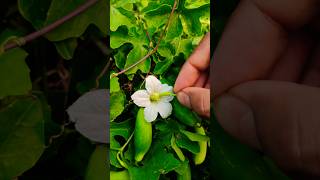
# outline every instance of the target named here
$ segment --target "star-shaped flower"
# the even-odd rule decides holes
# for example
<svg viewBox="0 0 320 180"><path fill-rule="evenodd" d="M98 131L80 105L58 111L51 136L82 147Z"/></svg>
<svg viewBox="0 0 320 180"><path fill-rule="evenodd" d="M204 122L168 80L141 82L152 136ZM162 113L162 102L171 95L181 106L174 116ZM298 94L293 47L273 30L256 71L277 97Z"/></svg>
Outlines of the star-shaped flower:
<svg viewBox="0 0 320 180"><path fill-rule="evenodd" d="M169 102L173 100L173 95L172 86L166 85L168 84L163 84L154 76L151 75L146 78L146 84L145 86L146 90L139 90L134 93L131 97L131 98L136 105L140 107L144 107L144 116L146 120L146 121L150 122L154 121L157 117L159 113L162 118L167 118L172 112L172 106Z"/></svg>

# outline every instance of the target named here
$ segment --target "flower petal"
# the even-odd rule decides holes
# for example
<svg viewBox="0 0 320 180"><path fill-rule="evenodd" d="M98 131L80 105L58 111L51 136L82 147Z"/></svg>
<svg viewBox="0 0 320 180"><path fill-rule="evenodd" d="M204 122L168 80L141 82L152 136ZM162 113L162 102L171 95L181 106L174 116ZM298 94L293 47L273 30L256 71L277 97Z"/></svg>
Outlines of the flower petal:
<svg viewBox="0 0 320 180"><path fill-rule="evenodd" d="M161 84L160 93L166 92L170 92L173 93L173 87L168 85L169 84Z"/></svg>
<svg viewBox="0 0 320 180"><path fill-rule="evenodd" d="M161 100L160 101L164 102L168 102L167 103L173 100L175 98L172 96L165 96L161 97Z"/></svg>
<svg viewBox="0 0 320 180"><path fill-rule="evenodd" d="M146 79L146 86L145 86L147 90L150 94L156 92L160 92L161 88L161 83L155 76L149 75Z"/></svg>
<svg viewBox="0 0 320 180"><path fill-rule="evenodd" d="M167 92L173 93L173 87L166 84L162 84L161 87L160 93ZM173 100L174 97L172 96L163 96L162 98L161 96L161 101L165 102L169 102Z"/></svg>
<svg viewBox="0 0 320 180"><path fill-rule="evenodd" d="M155 120L156 120L158 114L158 110L156 105L151 103L151 104L144 109L144 116L147 122L151 122Z"/></svg>
<svg viewBox="0 0 320 180"><path fill-rule="evenodd" d="M132 96L131 94L131 98L136 105L140 107L146 107L150 105L151 103L149 95L147 91L145 90L140 90L136 91Z"/></svg>
<svg viewBox="0 0 320 180"><path fill-rule="evenodd" d="M162 118L166 118L171 115L172 111L172 106L171 104L167 102L162 102L162 101L157 104L157 109L159 113Z"/></svg>

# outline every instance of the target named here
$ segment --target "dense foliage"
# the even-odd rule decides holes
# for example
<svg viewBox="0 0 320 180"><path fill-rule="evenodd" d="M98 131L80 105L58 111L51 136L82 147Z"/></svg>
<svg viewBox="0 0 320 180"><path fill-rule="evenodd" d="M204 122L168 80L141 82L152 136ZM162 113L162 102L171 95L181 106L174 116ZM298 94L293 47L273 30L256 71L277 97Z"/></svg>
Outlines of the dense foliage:
<svg viewBox="0 0 320 180"><path fill-rule="evenodd" d="M186 176L190 179L190 165L193 170L191 174L195 177L208 177L208 172L203 163L202 168L196 167L192 157L201 152L199 144L204 140L206 149L208 138L195 133L195 128L199 126L207 127L204 121L200 124L189 126L179 121L175 112L165 120L160 117L152 124L152 141L151 146L141 162L135 161L134 156L137 151L137 144L144 144L149 142L136 142L138 138L131 137L144 132L146 136L138 141L148 140L147 132L137 126L136 121L139 121L138 108L129 97L136 91L145 87L145 78L152 74L166 83L173 84L182 65L202 38L210 30L210 1L206 0L197 1L185 0L173 1L155 0L117 1L113 0L110 9L111 14L110 25L110 45L113 50L113 57L111 81L110 86L110 149L111 179L117 177L144 180L155 180L161 178L170 178ZM127 68L140 60L150 52L154 52L147 59L131 68ZM196 140L186 136L186 132L201 138Z"/></svg>
<svg viewBox="0 0 320 180"><path fill-rule="evenodd" d="M88 1L84 0L69 0L65 1L55 0L24 0L12 1L7 0L1 1L0 14L0 113L0 180L10 180L16 177L20 179L90 179L107 177L106 166L107 162L106 157L107 146L103 145L97 145L77 132L65 111L80 95L94 88L108 88L106 75L100 79L99 87L96 87L96 79L108 62L107 36L109 16L107 0L100 0L79 15L41 37L21 47L5 50L6 44L14 43L23 44L21 37L45 27L73 11ZM102 167L99 171L99 163ZM104 172L103 177L100 172Z"/></svg>

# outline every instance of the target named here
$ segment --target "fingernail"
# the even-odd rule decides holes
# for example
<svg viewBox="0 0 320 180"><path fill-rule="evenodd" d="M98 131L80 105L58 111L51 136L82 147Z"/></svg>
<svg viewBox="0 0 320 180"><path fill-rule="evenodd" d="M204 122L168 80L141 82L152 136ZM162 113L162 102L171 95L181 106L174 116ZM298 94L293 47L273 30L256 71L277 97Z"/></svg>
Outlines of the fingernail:
<svg viewBox="0 0 320 180"><path fill-rule="evenodd" d="M257 137L256 130L254 116L253 112L250 106L241 100L233 96L229 95L223 95L214 100L214 110L218 121L225 130L233 136L241 141L254 147L259 149L260 145Z"/></svg>
<svg viewBox="0 0 320 180"><path fill-rule="evenodd" d="M185 92L181 91L177 93L177 98L180 103L185 106L189 108L191 108L190 98L189 97Z"/></svg>

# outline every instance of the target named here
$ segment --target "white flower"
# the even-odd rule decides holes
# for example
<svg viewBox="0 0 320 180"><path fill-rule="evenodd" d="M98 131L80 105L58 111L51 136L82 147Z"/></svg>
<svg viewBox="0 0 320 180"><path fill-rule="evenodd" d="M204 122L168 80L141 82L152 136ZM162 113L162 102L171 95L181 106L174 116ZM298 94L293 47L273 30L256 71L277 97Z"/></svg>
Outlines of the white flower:
<svg viewBox="0 0 320 180"><path fill-rule="evenodd" d="M172 86L170 86L166 84L161 84L161 82L154 76L149 75L146 79L146 90L139 90L134 93L131 97L131 98L136 105L140 107L145 107L144 112L144 116L146 120L146 121L150 122L154 121L157 117L159 113L162 118L166 118L171 114L172 110L172 106L169 102L173 100L173 96Z"/></svg>

